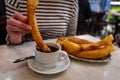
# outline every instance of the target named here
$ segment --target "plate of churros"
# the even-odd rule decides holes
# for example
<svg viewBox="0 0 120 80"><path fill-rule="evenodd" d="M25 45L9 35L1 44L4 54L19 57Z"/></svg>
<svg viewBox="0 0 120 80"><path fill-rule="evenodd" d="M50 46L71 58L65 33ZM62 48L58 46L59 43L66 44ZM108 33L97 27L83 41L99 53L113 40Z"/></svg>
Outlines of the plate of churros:
<svg viewBox="0 0 120 80"><path fill-rule="evenodd" d="M57 43L61 45L62 49L63 50L67 52L69 56L75 59L84 61L95 62L107 62L111 59L111 55L114 50L115 52L115 47L113 43L112 43L114 39L113 35L111 34L102 39L96 42L91 42L90 40L82 39L75 37L61 37L57 39Z"/></svg>

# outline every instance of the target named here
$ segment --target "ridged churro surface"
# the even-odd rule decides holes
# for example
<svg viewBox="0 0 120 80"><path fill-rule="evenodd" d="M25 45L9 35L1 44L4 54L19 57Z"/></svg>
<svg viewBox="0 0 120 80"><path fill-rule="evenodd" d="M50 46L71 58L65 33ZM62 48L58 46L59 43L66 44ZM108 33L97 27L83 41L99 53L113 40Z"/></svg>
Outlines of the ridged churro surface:
<svg viewBox="0 0 120 80"><path fill-rule="evenodd" d="M35 11L38 5L39 1L40 0L27 0L27 16L29 24L32 28L31 33L33 37L33 38L37 44L41 49L43 52L50 52L50 48L45 44L39 31L36 19Z"/></svg>
<svg viewBox="0 0 120 80"><path fill-rule="evenodd" d="M90 59L98 59L104 57L108 55L113 51L115 50L114 44L112 44L113 39L114 41L113 35L108 35L108 36L101 40L102 41L95 42L91 42L87 40L82 39L74 37L61 37L57 39L57 43L59 43L62 47L63 50L67 52L67 53L76 57Z"/></svg>

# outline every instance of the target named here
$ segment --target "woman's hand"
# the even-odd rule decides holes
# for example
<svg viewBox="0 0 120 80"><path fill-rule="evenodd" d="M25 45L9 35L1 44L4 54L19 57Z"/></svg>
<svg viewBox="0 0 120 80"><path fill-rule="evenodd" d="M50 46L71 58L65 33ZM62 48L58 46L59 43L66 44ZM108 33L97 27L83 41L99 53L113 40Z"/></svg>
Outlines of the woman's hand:
<svg viewBox="0 0 120 80"><path fill-rule="evenodd" d="M18 12L16 12L7 22L7 24L6 29L9 36L9 39L12 44L18 44L22 42L22 37L26 34L30 33L31 29L31 27L32 26L28 25L27 20L27 18L20 13Z"/></svg>

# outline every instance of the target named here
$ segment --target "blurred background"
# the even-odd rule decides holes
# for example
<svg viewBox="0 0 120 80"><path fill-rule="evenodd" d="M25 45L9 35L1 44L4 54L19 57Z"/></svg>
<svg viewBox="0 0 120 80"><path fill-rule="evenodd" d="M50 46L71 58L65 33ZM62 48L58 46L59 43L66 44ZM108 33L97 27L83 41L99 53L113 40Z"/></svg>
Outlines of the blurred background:
<svg viewBox="0 0 120 80"><path fill-rule="evenodd" d="M114 41L115 45L117 40L117 44L120 45L120 0L83 0L85 1L79 0L79 13L78 24L77 35L85 34L89 34L99 38L101 39L105 37L110 34L114 34L112 35L117 39L115 40ZM83 7L83 11L82 9ZM117 38L116 36L117 34ZM88 4L85 4L86 3Z"/></svg>
<svg viewBox="0 0 120 80"><path fill-rule="evenodd" d="M102 39L103 38L110 34L113 34L114 36L114 37L118 34L120 34L120 0L77 0L79 1L78 5L79 3L79 13L78 22L77 35L88 34L90 34L91 35ZM6 17L4 0L0 0L0 45L5 44L6 44L6 40L5 39L7 34L6 29Z"/></svg>
<svg viewBox="0 0 120 80"><path fill-rule="evenodd" d="M6 44L6 40L5 40L7 32L6 31L6 21L5 8L4 0L0 0L0 44Z"/></svg>

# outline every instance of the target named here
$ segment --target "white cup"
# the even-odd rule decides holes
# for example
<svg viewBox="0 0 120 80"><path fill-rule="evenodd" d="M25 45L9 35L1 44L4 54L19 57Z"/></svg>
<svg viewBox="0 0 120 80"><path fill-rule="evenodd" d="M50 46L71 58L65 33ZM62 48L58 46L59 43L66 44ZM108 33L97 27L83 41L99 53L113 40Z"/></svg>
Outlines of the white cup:
<svg viewBox="0 0 120 80"><path fill-rule="evenodd" d="M53 52L47 53L39 51L36 49L35 50L35 60L39 63L40 63L42 67L50 68L55 66L56 63L60 60L61 60L62 57L63 59L63 55L64 55L68 56L66 52L61 50L61 46L59 44L50 42L48 43L44 43L47 44L49 46L56 48L57 50Z"/></svg>

